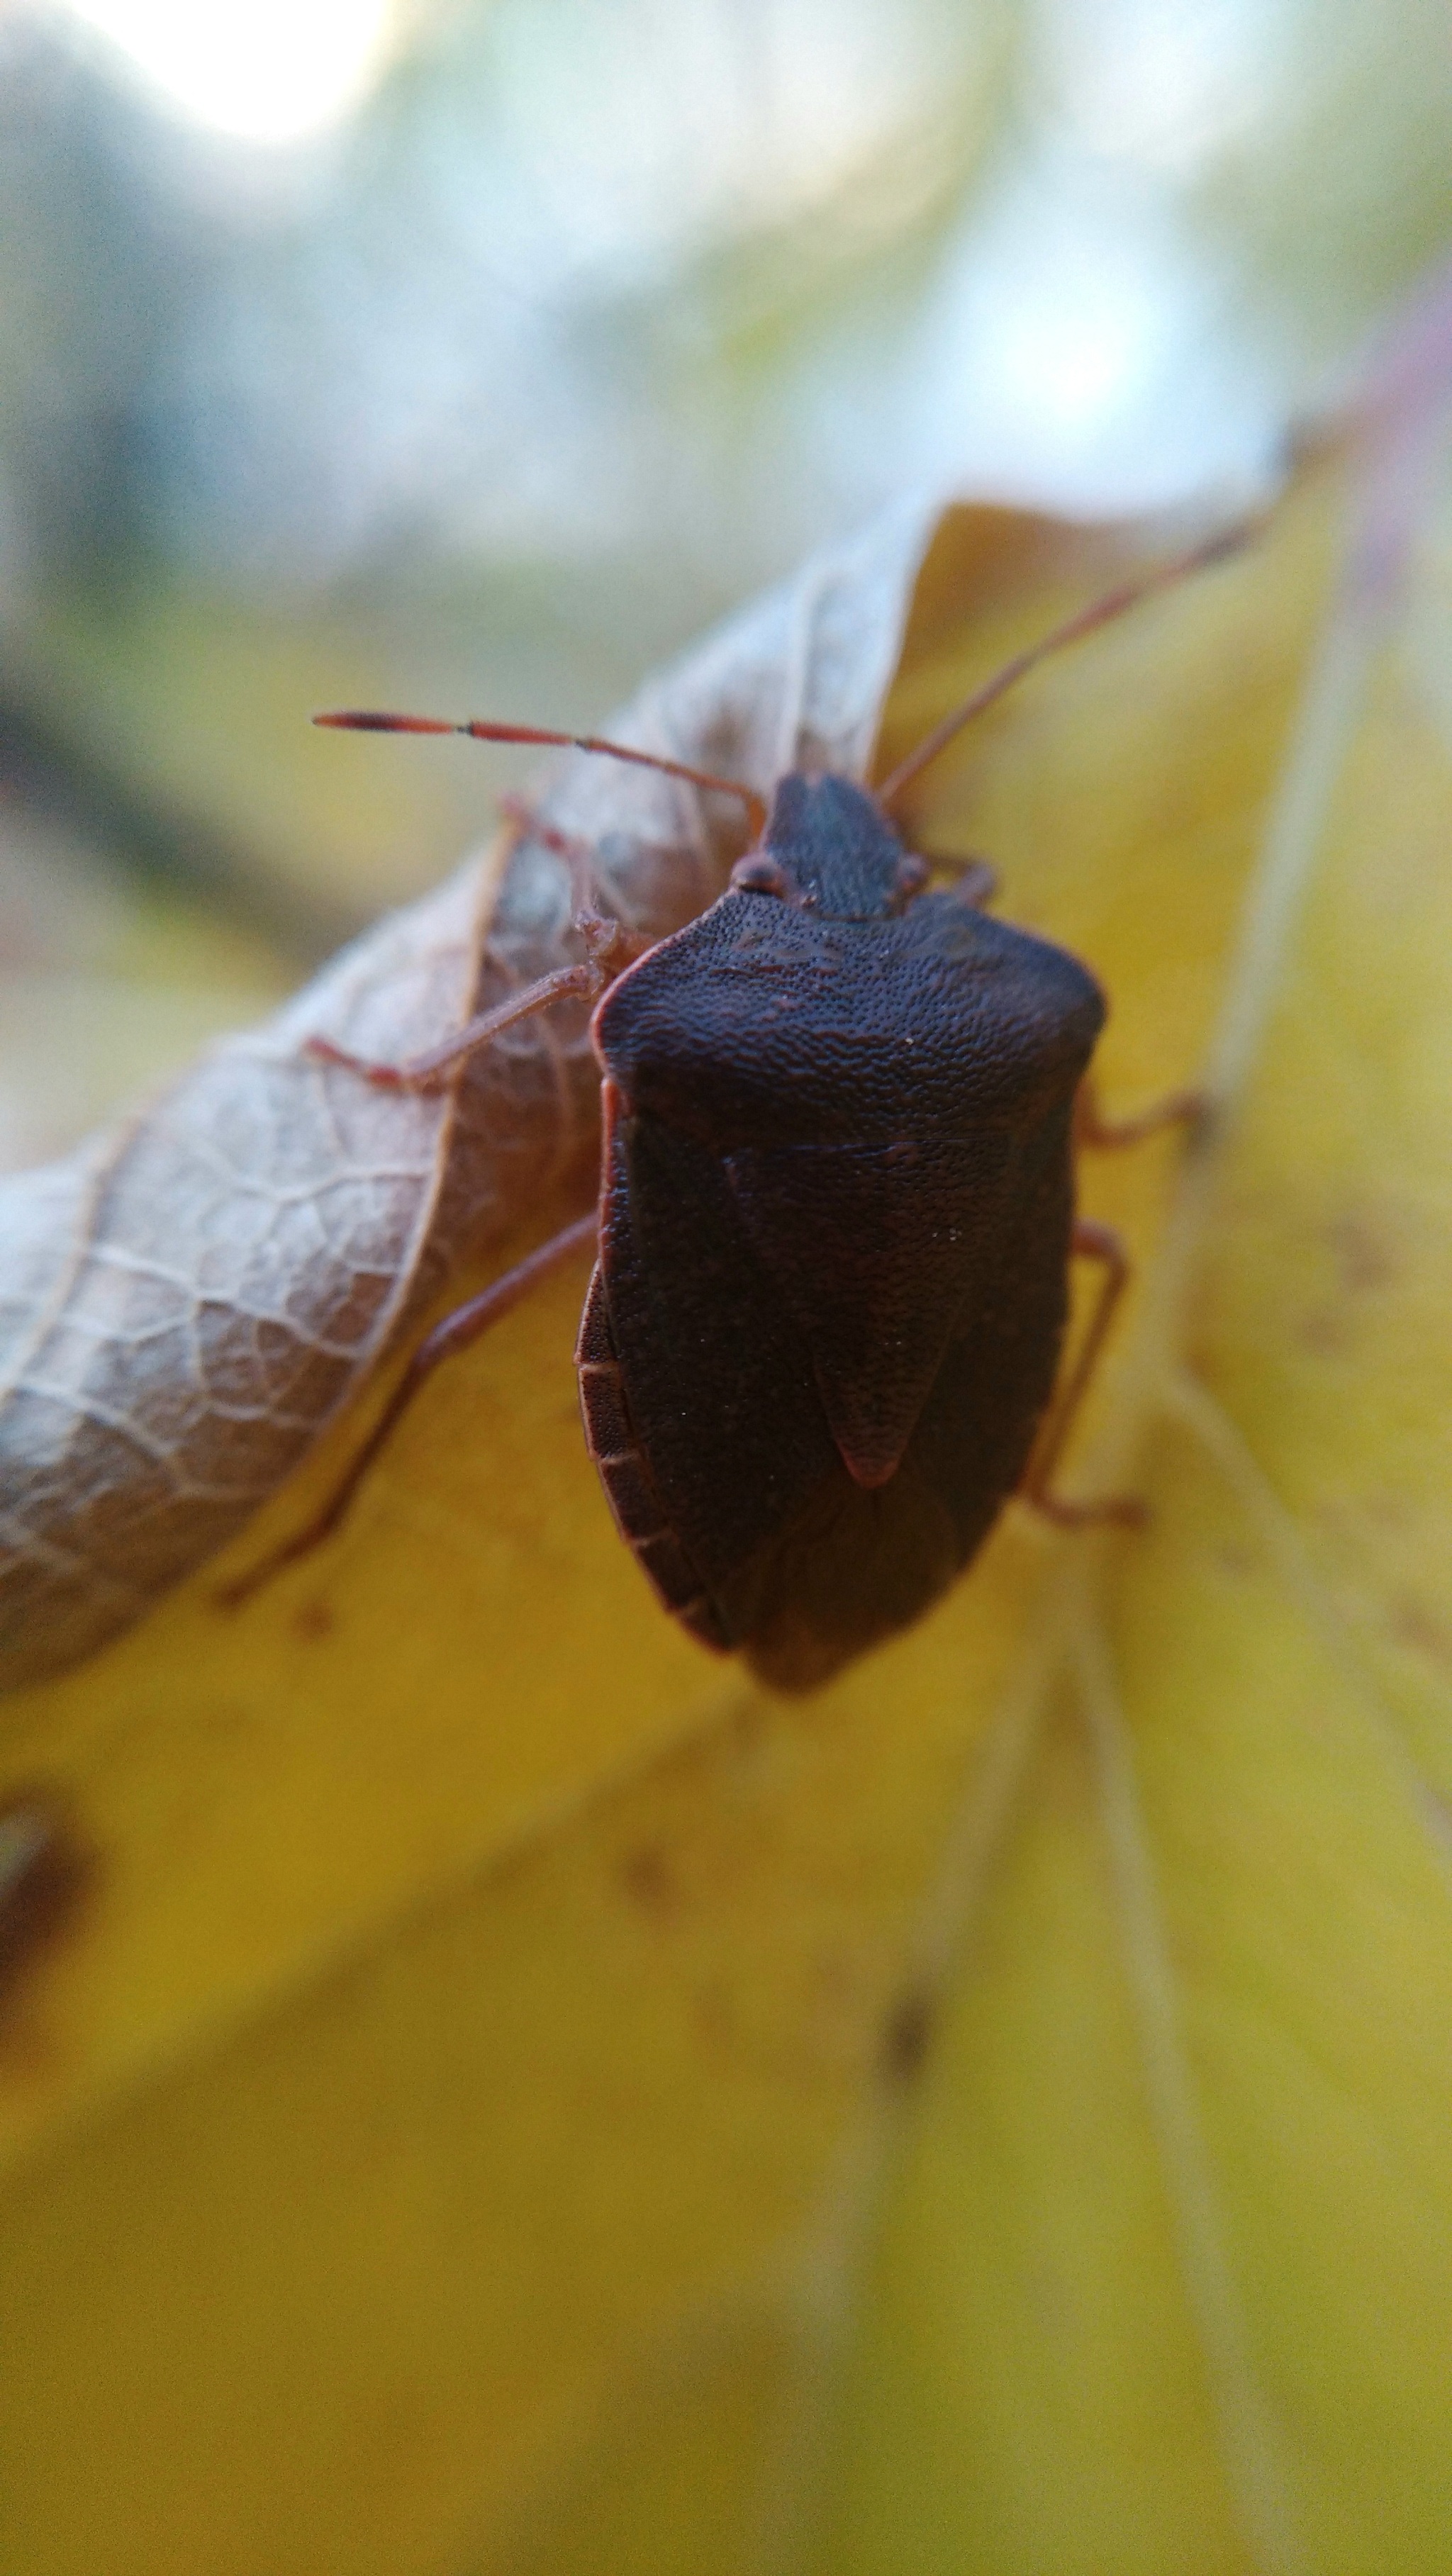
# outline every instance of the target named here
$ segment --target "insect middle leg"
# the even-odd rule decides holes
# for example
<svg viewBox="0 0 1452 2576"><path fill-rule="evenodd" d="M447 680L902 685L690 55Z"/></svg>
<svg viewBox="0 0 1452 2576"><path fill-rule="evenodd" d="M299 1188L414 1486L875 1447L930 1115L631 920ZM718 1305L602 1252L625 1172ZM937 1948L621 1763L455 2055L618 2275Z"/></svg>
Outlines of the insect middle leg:
<svg viewBox="0 0 1452 2576"><path fill-rule="evenodd" d="M1076 1527L1101 1523L1141 1526L1146 1516L1144 1504L1129 1496L1072 1501L1053 1492L1052 1481L1075 1418L1090 1385L1118 1305L1132 1272L1121 1238L1112 1228L1086 1218L1075 1218L1070 1251L1104 1264L1104 1283L1085 1339L1033 1452L1020 1491L1022 1499L1059 1526ZM1196 1135L1208 1114L1205 1096L1187 1088L1169 1093L1132 1118L1111 1121L1101 1111L1094 1082L1086 1075L1075 1100L1074 1143L1077 1149L1115 1150L1135 1144L1170 1126L1184 1124Z"/></svg>
<svg viewBox="0 0 1452 2576"><path fill-rule="evenodd" d="M596 1243L599 1218L594 1210L555 1235L479 1293L442 1317L415 1351L368 1436L313 1519L216 1596L224 1607L237 1607L282 1569L313 1551L340 1525L363 1479L415 1397L440 1364L469 1348L555 1269Z"/></svg>
<svg viewBox="0 0 1452 2576"><path fill-rule="evenodd" d="M1195 1139L1210 1115L1208 1096L1187 1087L1163 1095L1130 1119L1109 1119L1102 1112L1093 1078L1087 1075L1081 1080L1075 1101L1073 1139L1076 1150L1119 1150L1139 1143L1170 1126L1184 1124Z"/></svg>
<svg viewBox="0 0 1452 2576"><path fill-rule="evenodd" d="M1115 1496L1073 1501L1052 1491L1052 1480L1077 1414L1091 1382L1115 1312L1131 1275L1131 1265L1118 1233L1093 1219L1075 1218L1070 1252L1100 1262L1104 1267L1103 1283L1086 1336L1032 1453L1019 1490L1020 1499L1058 1526L1076 1528L1097 1524L1142 1525L1146 1508L1137 1498Z"/></svg>

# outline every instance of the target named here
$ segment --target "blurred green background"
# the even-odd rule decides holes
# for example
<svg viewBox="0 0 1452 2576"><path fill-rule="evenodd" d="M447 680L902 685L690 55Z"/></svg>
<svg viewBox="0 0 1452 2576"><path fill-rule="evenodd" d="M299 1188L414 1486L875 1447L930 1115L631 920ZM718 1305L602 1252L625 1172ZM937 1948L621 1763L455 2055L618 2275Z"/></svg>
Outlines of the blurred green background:
<svg viewBox="0 0 1452 2576"><path fill-rule="evenodd" d="M0 1165L44 1159L183 1060L210 1031L256 1014L377 909L428 884L481 834L517 763L476 746L345 740L306 726L317 704L380 703L562 723L597 722L655 659L904 483L928 481L1090 510L1255 483L1287 417L1333 399L1371 329L1452 237L1452 19L1437 0L779 0L88 0L73 8L0 5Z"/></svg>

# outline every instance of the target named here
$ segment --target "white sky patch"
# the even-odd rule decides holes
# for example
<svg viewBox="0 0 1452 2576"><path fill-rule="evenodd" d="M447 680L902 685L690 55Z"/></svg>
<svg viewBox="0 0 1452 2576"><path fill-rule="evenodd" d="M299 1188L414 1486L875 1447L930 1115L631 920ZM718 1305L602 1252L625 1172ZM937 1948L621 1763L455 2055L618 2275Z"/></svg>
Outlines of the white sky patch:
<svg viewBox="0 0 1452 2576"><path fill-rule="evenodd" d="M394 17L392 0L243 0L243 5L226 5L226 0L67 0L72 13L127 57L130 68L173 114L194 125L263 145L299 143L340 120L368 93L387 56Z"/></svg>
<svg viewBox="0 0 1452 2576"><path fill-rule="evenodd" d="M1272 417L1269 393L1241 348L1228 342L1215 268L1180 235L1159 186L1140 173L1112 169L1072 151L1046 147L985 206L975 208L881 380L880 400L864 403L859 384L837 414L851 417L849 467L865 475L864 440L895 459L899 479L943 482L1080 511L1149 507L1210 487L1251 491L1267 468Z"/></svg>
<svg viewBox="0 0 1452 2576"><path fill-rule="evenodd" d="M1046 119L1082 147L1172 179L1189 180L1265 117L1279 96L1284 73L1285 11L1279 0L1041 0L1034 32L1036 102Z"/></svg>
<svg viewBox="0 0 1452 2576"><path fill-rule="evenodd" d="M582 8L577 0L539 0L498 12L495 40L505 124L557 246L560 265L630 274L713 238L787 219L824 197L928 116L945 83L928 0L695 0L630 0L623 6ZM989 43L970 10L954 45L952 78L962 87Z"/></svg>

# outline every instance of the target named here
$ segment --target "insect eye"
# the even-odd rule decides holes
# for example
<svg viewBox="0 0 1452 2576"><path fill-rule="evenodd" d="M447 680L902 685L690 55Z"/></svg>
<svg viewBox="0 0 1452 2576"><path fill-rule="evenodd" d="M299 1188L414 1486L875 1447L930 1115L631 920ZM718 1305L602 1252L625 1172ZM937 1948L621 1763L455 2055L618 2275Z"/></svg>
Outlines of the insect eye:
<svg viewBox="0 0 1452 2576"><path fill-rule="evenodd" d="M734 890L766 894L785 899L789 890L786 874L778 864L764 853L754 853L743 857L733 868L730 882Z"/></svg>

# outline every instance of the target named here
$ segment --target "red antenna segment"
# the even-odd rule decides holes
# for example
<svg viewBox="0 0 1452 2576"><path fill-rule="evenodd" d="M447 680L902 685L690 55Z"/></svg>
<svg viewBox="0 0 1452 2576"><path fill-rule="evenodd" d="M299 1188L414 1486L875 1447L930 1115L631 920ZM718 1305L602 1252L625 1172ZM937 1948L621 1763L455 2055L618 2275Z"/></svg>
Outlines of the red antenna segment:
<svg viewBox="0 0 1452 2576"><path fill-rule="evenodd" d="M734 797L747 807L754 840L763 837L767 815L764 799L742 783L706 773L676 761L602 738L481 720L462 722L377 711L338 711L315 715L312 722L323 727L369 731L441 735L456 734L499 742L575 748L662 772L703 789Z"/></svg>

